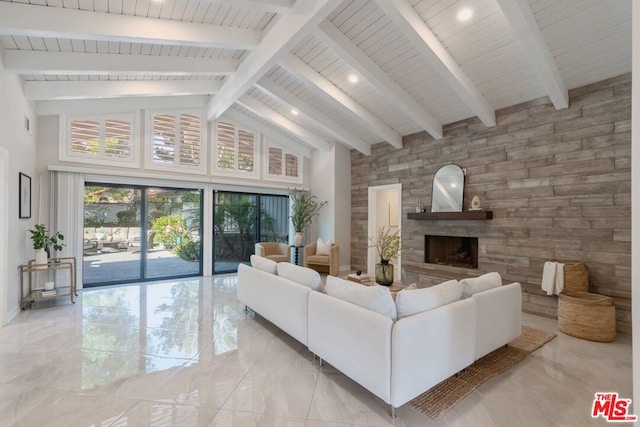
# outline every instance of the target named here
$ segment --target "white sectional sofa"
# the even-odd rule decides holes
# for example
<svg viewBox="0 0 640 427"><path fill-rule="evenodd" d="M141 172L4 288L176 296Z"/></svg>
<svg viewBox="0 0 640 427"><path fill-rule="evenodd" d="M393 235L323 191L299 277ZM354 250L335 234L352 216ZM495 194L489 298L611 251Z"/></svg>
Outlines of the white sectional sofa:
<svg viewBox="0 0 640 427"><path fill-rule="evenodd" d="M313 292L311 288L300 284L286 278L241 263L238 267L238 281L237 294L238 300L274 324L305 345L308 343L308 295Z"/></svg>
<svg viewBox="0 0 640 427"><path fill-rule="evenodd" d="M519 336L521 332L521 288L519 282L502 286L500 276L496 273L458 282L452 281L426 289L400 291L413 293L399 294L391 311L381 305L379 296L389 289L375 289L328 276L326 292L331 293L338 289L351 287L355 293L368 293L360 305L311 288L307 279L297 284L295 275L288 278L241 264L238 270L238 299L250 308L275 324L307 346L316 355L326 361L390 405L392 416L399 407L471 364L476 360ZM421 305L429 309L420 312Z"/></svg>

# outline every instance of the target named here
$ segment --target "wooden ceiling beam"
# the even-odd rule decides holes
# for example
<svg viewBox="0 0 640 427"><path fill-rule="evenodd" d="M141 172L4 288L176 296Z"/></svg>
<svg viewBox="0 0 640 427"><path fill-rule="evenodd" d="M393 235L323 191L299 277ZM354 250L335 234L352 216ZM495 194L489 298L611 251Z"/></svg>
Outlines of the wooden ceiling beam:
<svg viewBox="0 0 640 427"><path fill-rule="evenodd" d="M5 54L5 68L10 72L16 74L45 75L152 75L183 76L196 75L205 76L228 75L236 71L240 61L229 59L214 59L168 56L134 55L94 53L59 52L45 51L16 50L7 50Z"/></svg>
<svg viewBox="0 0 640 427"><path fill-rule="evenodd" d="M367 156L371 154L371 149L369 144L353 133L347 130L336 122L279 85L271 80L263 79L256 84L257 88L271 97L286 105L290 108L297 110L302 117L324 131L351 148L356 150Z"/></svg>
<svg viewBox="0 0 640 427"><path fill-rule="evenodd" d="M308 34L337 7L341 4L341 0L297 0L292 14L281 16L264 37L258 48L251 52L239 67L237 72L226 80L219 94L211 99L208 109L208 119L216 119L262 77L297 43Z"/></svg>
<svg viewBox="0 0 640 427"><path fill-rule="evenodd" d="M361 75L377 90L386 98L395 105L415 123L430 134L436 139L441 139L443 135L442 125L421 105L413 98L398 84L392 79L372 60L349 39L342 31L329 21L325 20L319 26L318 37Z"/></svg>
<svg viewBox="0 0 640 427"><path fill-rule="evenodd" d="M249 9L280 14L288 14L293 13L294 0L199 0L203 3L210 3L231 6L237 6L249 8Z"/></svg>
<svg viewBox="0 0 640 427"><path fill-rule="evenodd" d="M547 94L557 109L567 108L569 104L568 90L552 55L544 39L535 17L526 0L497 0L499 5L525 52L525 55L535 70Z"/></svg>
<svg viewBox="0 0 640 427"><path fill-rule="evenodd" d="M496 125L495 111L448 51L415 10L408 0L375 0L378 6L421 54L430 62L432 66L470 109L474 112L486 126L491 127Z"/></svg>
<svg viewBox="0 0 640 427"><path fill-rule="evenodd" d="M28 81L24 83L24 93L26 98L30 100L51 100L74 99L103 98L109 98L131 96L166 96L214 94L220 89L221 82L217 80L137 80L135 81Z"/></svg>
<svg viewBox="0 0 640 427"><path fill-rule="evenodd" d="M236 101L239 105L243 107L283 130L287 133L292 135L306 144L308 144L317 149L324 151L329 151L330 147L330 143L305 129L299 125L256 100L248 95L244 95Z"/></svg>
<svg viewBox="0 0 640 427"><path fill-rule="evenodd" d="M4 2L0 2L0 35L97 40L161 44L165 45L192 46L232 49L253 49L262 41L262 31L196 23L191 23L126 15L96 12L66 8Z"/></svg>
<svg viewBox="0 0 640 427"><path fill-rule="evenodd" d="M287 71L308 83L322 96L330 102L340 106L364 125L381 138L381 141L385 141L397 148L402 148L402 137L376 116L369 111L304 62L294 55L290 54L283 58L280 64Z"/></svg>

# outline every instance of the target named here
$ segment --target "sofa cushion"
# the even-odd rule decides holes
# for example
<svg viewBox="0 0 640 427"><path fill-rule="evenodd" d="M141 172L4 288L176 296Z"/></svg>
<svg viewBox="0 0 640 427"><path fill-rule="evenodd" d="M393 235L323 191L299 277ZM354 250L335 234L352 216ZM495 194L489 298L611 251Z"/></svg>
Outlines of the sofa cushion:
<svg viewBox="0 0 640 427"><path fill-rule="evenodd" d="M250 258L251 265L255 268L273 274L277 274L277 264L275 261L259 256L255 255L251 255Z"/></svg>
<svg viewBox="0 0 640 427"><path fill-rule="evenodd" d="M496 272L491 272L475 278L468 278L464 279L459 282L463 299L471 296L476 293L488 290L502 285L502 282L500 274Z"/></svg>
<svg viewBox="0 0 640 427"><path fill-rule="evenodd" d="M285 255L266 255L265 258L272 260L278 263L284 263L289 261L288 257Z"/></svg>
<svg viewBox="0 0 640 427"><path fill-rule="evenodd" d="M332 244L331 240L324 241L320 238L318 238L316 245L316 255L322 255L329 256L330 254Z"/></svg>
<svg viewBox="0 0 640 427"><path fill-rule="evenodd" d="M441 284L426 288L416 289L406 289L397 293L395 300L398 318L402 318L408 316L440 307L451 303L460 300L460 288L456 280L451 280Z"/></svg>
<svg viewBox="0 0 640 427"><path fill-rule="evenodd" d="M311 269L285 262L281 262L277 264L277 274L280 276L310 288L313 290L319 290L321 286L321 279L320 274L316 271Z"/></svg>
<svg viewBox="0 0 640 427"><path fill-rule="evenodd" d="M398 317L395 305L388 287L377 285L368 286L356 283L329 275L326 280L325 291L328 295L335 297L370 310L377 312L394 320Z"/></svg>
<svg viewBox="0 0 640 427"><path fill-rule="evenodd" d="M307 263L318 264L329 264L329 256L323 255L311 255L307 257Z"/></svg>

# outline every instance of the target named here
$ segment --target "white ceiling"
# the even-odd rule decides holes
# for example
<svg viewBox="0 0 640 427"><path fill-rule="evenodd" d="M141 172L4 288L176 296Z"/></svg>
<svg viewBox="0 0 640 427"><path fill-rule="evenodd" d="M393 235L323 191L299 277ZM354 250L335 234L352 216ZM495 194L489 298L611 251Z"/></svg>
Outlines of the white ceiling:
<svg viewBox="0 0 640 427"><path fill-rule="evenodd" d="M443 125L476 116L487 126L495 126L495 110L548 95L557 108L567 107L567 90L631 71L631 0L161 0L0 0L0 42L5 48L4 64L8 71L23 76L26 97L34 100L85 99L142 96L209 95L208 117L212 121L230 109L250 116L311 148L325 150L334 142L368 154L372 143L386 142L400 148L402 136L423 130L440 139ZM458 21L457 13L466 6L474 12L467 22ZM349 74L359 75L359 83L349 83Z"/></svg>

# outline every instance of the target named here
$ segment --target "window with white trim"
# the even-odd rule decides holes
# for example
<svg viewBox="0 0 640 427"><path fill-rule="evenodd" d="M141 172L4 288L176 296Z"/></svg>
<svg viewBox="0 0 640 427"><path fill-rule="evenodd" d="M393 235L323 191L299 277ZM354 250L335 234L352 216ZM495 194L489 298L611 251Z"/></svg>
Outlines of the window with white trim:
<svg viewBox="0 0 640 427"><path fill-rule="evenodd" d="M236 124L223 121L218 121L216 124L216 142L214 166L216 171L226 173L255 175L256 171L256 142L257 138L255 133L242 128Z"/></svg>
<svg viewBox="0 0 640 427"><path fill-rule="evenodd" d="M61 140L59 154L60 160L96 164L106 164L135 167L138 163L137 156L139 145L135 139L136 122L132 113L124 115L113 115L70 117L67 119L61 118L61 127L64 131Z"/></svg>
<svg viewBox="0 0 640 427"><path fill-rule="evenodd" d="M279 147L273 146L267 146L266 167L266 174L268 179L281 181L300 182L302 181L301 167L301 160L300 156L296 154Z"/></svg>
<svg viewBox="0 0 640 427"><path fill-rule="evenodd" d="M206 169L203 143L204 135L201 116L201 112L151 112L148 121L151 136L150 149L150 155L147 159L147 167L154 169L177 169L189 172L204 173Z"/></svg>

